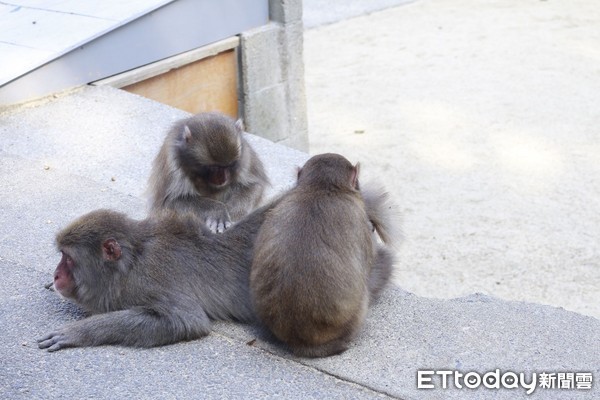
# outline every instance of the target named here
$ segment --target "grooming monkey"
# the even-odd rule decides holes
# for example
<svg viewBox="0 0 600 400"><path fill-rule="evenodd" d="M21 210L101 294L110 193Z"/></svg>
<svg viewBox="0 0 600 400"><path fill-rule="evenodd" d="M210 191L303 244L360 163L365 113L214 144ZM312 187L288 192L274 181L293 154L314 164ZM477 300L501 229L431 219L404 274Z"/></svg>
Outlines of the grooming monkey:
<svg viewBox="0 0 600 400"><path fill-rule="evenodd" d="M57 234L56 245L63 255L54 273L54 287L59 294L75 302L92 316L70 323L38 340L40 348L56 351L63 348L112 344L141 347L157 346L201 337L210 333L210 319L250 322L255 319L249 296L249 269L251 264L253 242L269 208L276 204L276 200L270 205L256 210L223 234L214 234L192 213L177 213L169 210L158 212L147 219L138 221L114 211L98 210L82 216Z"/></svg>
<svg viewBox="0 0 600 400"><path fill-rule="evenodd" d="M358 165L354 166L342 156L335 154L322 154L311 158L298 173L297 185L268 213L256 239L250 278L251 297L258 317L278 339L288 344L296 355L306 357L322 357L343 352L362 325L370 302L375 300L391 277L393 258L391 251L377 243L373 228L386 244L393 241L393 218L386 192L378 191L360 193L358 179Z"/></svg>
<svg viewBox="0 0 600 400"><path fill-rule="evenodd" d="M244 138L242 124L220 113L202 113L177 122L169 132L154 162L149 181L150 205L152 212L165 208L180 211L191 210L202 215L209 228L214 232L222 232L235 222L245 216L261 202L265 188L269 183L262 163L255 152Z"/></svg>

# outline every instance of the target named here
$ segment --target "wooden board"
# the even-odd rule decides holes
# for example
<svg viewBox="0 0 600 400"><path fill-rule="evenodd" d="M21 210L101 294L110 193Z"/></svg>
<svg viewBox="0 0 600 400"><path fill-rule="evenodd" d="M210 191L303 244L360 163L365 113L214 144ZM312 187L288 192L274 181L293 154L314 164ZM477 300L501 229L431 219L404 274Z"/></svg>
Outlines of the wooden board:
<svg viewBox="0 0 600 400"><path fill-rule="evenodd" d="M220 111L237 119L238 116L237 75L237 59L235 50L230 50L211 57L205 58L142 81L123 87L122 89L192 113L208 111Z"/></svg>

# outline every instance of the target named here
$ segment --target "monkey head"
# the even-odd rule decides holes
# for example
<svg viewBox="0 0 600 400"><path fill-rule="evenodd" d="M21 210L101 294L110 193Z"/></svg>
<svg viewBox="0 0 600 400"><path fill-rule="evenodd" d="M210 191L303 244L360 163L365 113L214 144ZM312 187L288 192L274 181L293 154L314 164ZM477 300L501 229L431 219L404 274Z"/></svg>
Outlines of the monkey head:
<svg viewBox="0 0 600 400"><path fill-rule="evenodd" d="M359 185L358 178L360 166L358 162L354 167L346 158L338 154L330 153L326 153L311 157L298 172L298 180L297 182L299 186L305 185L325 187L332 187L340 189L348 189L354 191L359 191Z"/></svg>
<svg viewBox="0 0 600 400"><path fill-rule="evenodd" d="M242 137L243 129L241 121L236 121L219 113L205 113L186 120L180 128L180 133L176 145L176 154L179 165L200 193L208 191L217 191L227 188L231 182L237 182L244 145Z"/></svg>
<svg viewBox="0 0 600 400"><path fill-rule="evenodd" d="M127 271L127 264L124 259L126 248L122 247L121 243L125 243L124 238L129 228L125 225L129 222L124 214L114 212L106 210L98 210L83 216L73 222L56 235L56 245L61 254L61 258L54 273L54 287L61 296L72 300L90 311L102 311L102 306L97 305L95 300L100 297L97 288L111 288L111 282L122 277Z"/></svg>

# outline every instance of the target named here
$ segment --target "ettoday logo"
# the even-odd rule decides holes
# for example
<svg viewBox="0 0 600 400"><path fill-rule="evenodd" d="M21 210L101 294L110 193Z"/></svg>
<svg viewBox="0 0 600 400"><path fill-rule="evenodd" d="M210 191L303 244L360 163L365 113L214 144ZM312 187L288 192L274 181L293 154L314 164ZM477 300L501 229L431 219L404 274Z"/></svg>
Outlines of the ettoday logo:
<svg viewBox="0 0 600 400"><path fill-rule="evenodd" d="M450 381L456 389L476 389L483 386L489 389L524 389L529 396L539 387L545 389L571 389L590 390L592 386L592 372L581 372L537 373L533 372L528 376L523 373L517 373L509 371L503 372L498 369L481 374L474 371L465 373L451 370L417 370L417 389L447 389Z"/></svg>

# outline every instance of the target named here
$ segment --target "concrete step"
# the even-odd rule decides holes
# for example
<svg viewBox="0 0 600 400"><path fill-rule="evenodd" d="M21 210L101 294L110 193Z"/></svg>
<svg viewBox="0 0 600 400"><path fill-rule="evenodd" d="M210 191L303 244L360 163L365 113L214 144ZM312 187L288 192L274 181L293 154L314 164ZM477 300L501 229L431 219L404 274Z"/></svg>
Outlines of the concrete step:
<svg viewBox="0 0 600 400"><path fill-rule="evenodd" d="M600 320L549 306L500 300L477 294L460 299L436 300L413 295L395 287L388 289L370 313L364 329L351 348L341 355L317 360L296 359L279 347L262 340L253 327L230 323L214 323L215 332L205 339L152 349L142 350L110 346L66 350L51 354L38 349L34 339L70 320L83 317L78 309L44 288L59 258L52 244L56 231L76 216L96 208L114 208L139 219L145 215L144 189L150 166L169 126L186 113L121 91L104 87L89 87L40 103L13 108L0 113L0 278L0 324L4 341L0 344L0 398L194 398L198 397L255 398L350 398L393 397L408 399L503 399L528 398L525 389L441 388L440 375L431 376L435 389L417 389L417 370L477 372L482 375L489 371L526 373L528 383L532 373L590 372L596 380L600 375ZM250 140L261 156L273 183L270 194L275 194L294 183L296 169L309 156L251 135ZM536 388L537 399L592 398L599 390L547 389Z"/></svg>

